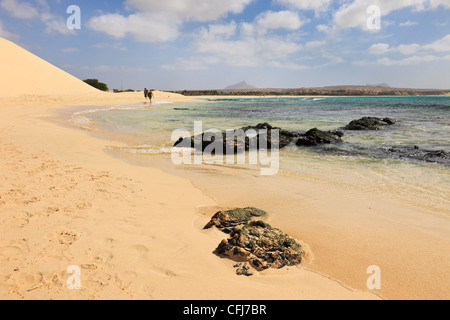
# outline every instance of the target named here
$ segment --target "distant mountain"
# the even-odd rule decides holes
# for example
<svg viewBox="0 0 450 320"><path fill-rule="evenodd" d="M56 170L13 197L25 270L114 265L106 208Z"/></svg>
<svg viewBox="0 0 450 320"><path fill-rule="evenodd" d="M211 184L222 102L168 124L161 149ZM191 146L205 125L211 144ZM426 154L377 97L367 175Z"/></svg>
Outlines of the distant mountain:
<svg viewBox="0 0 450 320"><path fill-rule="evenodd" d="M244 81L241 82L237 84L226 87L225 90L244 90L255 89L257 88L253 86L249 84L248 84Z"/></svg>
<svg viewBox="0 0 450 320"><path fill-rule="evenodd" d="M365 86L372 87L382 87L391 88L391 86L389 84L385 83L381 83L379 84L368 84Z"/></svg>

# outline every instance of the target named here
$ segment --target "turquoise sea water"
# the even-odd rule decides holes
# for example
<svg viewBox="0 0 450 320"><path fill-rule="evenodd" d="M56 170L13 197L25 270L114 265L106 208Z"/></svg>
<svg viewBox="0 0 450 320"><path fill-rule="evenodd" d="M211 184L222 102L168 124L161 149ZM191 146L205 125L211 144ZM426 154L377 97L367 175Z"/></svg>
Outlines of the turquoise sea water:
<svg viewBox="0 0 450 320"><path fill-rule="evenodd" d="M231 129L266 122L284 129L299 130L308 130L316 127L322 130L333 130L344 126L353 120L366 116L390 117L400 121L395 129L373 135L358 135L362 142L372 138L378 142L397 144L420 144L434 148L450 150L449 134L450 130L450 98L443 97L358 98L295 98L273 99L269 98L253 99L225 99L204 103L179 105L167 104L159 104L152 107L146 106L129 106L107 109L101 112L90 113L84 114L94 122L95 126L107 131L126 135L131 134L139 136L150 145L155 140L154 132L170 132L177 128L192 128L194 121L202 121L205 128ZM186 108L189 110L174 110L174 108L182 109Z"/></svg>
<svg viewBox="0 0 450 320"><path fill-rule="evenodd" d="M450 111L450 97L318 97L314 98L233 98L177 104L167 103L114 107L75 114L72 121L79 125L97 128L111 137L127 142L130 147L119 150L128 154L151 155L169 154L172 146L171 135L174 129L187 129L193 133L194 121L202 121L204 129L234 129L265 122L282 129L305 131L314 128L325 130L341 129L351 121L367 116L394 118L398 123L383 130L358 132L345 131L344 144L311 148L300 148L293 145L281 150L280 155L281 174L294 175L307 175L320 179L332 180L337 183L348 184L371 191L375 189L390 193L394 190L399 197L417 194L417 199L426 199L426 205L447 215L450 202ZM439 157L424 158L422 153L415 156L414 150L427 152L439 151ZM379 185L374 188L373 180Z"/></svg>

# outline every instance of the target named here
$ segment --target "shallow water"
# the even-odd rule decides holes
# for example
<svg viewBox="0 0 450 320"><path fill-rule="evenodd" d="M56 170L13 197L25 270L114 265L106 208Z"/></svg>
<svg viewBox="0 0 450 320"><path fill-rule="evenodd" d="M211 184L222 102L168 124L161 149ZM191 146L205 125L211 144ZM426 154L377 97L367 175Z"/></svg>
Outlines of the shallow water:
<svg viewBox="0 0 450 320"><path fill-rule="evenodd" d="M280 170L278 174L291 177L308 177L383 195L396 200L405 201L412 205L428 209L439 215L450 216L450 159L438 158L436 163L388 151L394 148L400 150L417 147L421 150L450 152L450 97L445 97L342 97L336 98L274 98L222 99L181 104L155 104L151 107L142 105L114 107L98 110L91 110L73 115L73 123L83 127L94 127L106 135L128 143L128 148L111 147L110 151L139 156L141 162L143 156L170 159L172 145L171 134L176 129L186 129L193 133L194 121L202 121L204 130L214 128L221 130L233 129L265 122L284 129L306 131L313 128L324 130L341 129L351 121L367 116L388 117L398 120L396 124L383 130L359 132L345 131L344 144L309 148L289 146L280 151ZM235 168L258 174L254 167L241 165Z"/></svg>

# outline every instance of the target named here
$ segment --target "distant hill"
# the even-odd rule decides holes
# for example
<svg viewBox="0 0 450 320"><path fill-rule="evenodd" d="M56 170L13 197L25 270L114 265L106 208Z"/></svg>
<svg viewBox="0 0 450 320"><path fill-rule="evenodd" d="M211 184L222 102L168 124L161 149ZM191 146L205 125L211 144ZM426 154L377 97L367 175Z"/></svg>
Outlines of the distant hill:
<svg viewBox="0 0 450 320"><path fill-rule="evenodd" d="M225 90L244 90L255 89L257 88L253 86L249 84L248 84L244 81L241 82L237 84L226 87Z"/></svg>
<svg viewBox="0 0 450 320"><path fill-rule="evenodd" d="M382 87L391 88L391 86L389 84L385 83L381 83L379 84L368 84L365 86L370 87Z"/></svg>
<svg viewBox="0 0 450 320"><path fill-rule="evenodd" d="M239 89L206 90L176 91L174 92L189 96L431 96L450 95L450 90L436 89L395 88L387 86L378 85L374 86L342 85L336 86L319 87L301 88L261 88ZM228 88L238 88L237 84L236 86L231 86ZM238 85L249 85L244 82Z"/></svg>

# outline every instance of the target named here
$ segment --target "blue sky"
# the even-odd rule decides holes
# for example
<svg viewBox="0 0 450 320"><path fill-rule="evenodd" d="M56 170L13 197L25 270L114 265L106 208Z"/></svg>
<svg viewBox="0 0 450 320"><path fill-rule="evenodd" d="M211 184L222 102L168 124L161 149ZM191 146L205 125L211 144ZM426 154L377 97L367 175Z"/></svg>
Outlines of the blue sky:
<svg viewBox="0 0 450 320"><path fill-rule="evenodd" d="M110 88L139 89L146 87L165 90L202 89L220 89L243 80L258 87L273 88L291 88L349 84L359 85L385 83L398 87L431 88L450 89L450 0L204 0L110 0L106 1L70 0L0 0L0 36L8 39L81 79L96 78L108 84ZM81 8L81 30L68 30L66 20L70 17L66 10L72 4ZM380 19L375 19L377 13L379 9Z"/></svg>

